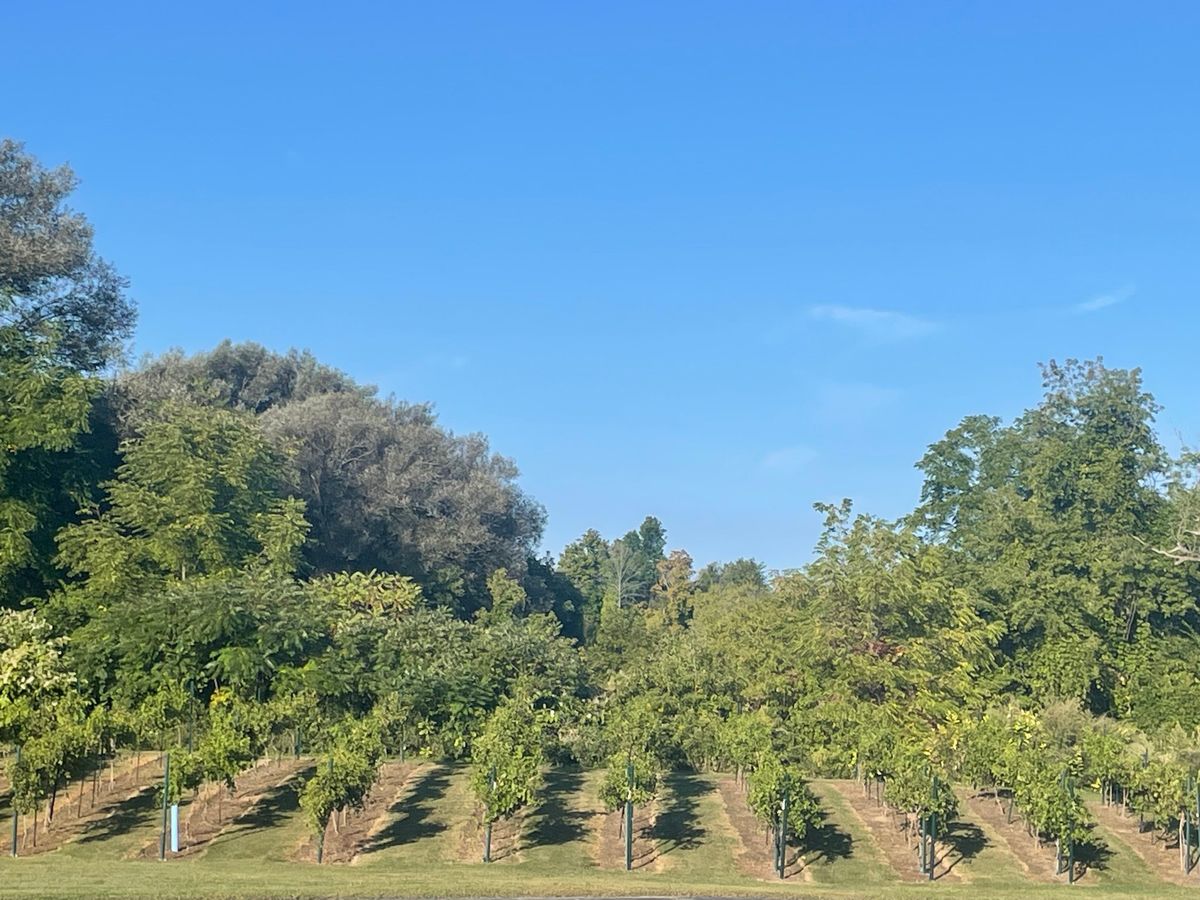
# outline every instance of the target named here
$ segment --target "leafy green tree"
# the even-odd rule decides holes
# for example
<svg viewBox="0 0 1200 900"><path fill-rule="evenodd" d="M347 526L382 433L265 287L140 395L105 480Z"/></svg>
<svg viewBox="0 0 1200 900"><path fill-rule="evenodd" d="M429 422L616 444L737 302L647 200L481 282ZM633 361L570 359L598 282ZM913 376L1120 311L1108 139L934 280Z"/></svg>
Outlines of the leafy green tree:
<svg viewBox="0 0 1200 900"><path fill-rule="evenodd" d="M36 563L34 535L52 513L52 502L37 482L30 486L21 479L49 455L72 449L78 436L87 428L92 400L98 390L95 382L55 360L56 339L46 334L18 332L15 325L0 325L0 391L5 399L4 415L0 417L0 579L7 578ZM0 314L3 310L3 294L0 294Z"/></svg>
<svg viewBox="0 0 1200 900"><path fill-rule="evenodd" d="M313 589L320 595L327 598L339 608L355 615L375 617L383 616L397 618L405 615L423 602L421 587L409 577L393 573L382 573L372 570L368 572L349 572L333 573L319 577L311 582Z"/></svg>
<svg viewBox="0 0 1200 900"><path fill-rule="evenodd" d="M609 564L609 545L596 529L590 529L578 539L565 547L557 563L557 570L565 576L581 594L583 599L583 618L585 639L590 643L594 638L597 629L606 588L606 581Z"/></svg>
<svg viewBox="0 0 1200 900"><path fill-rule="evenodd" d="M231 689L242 699L268 700L277 684L303 687L300 671L331 644L335 611L323 596L294 581L260 570L171 582L117 598L92 611L86 623L76 629L66 655L85 686L100 699L132 705L163 689L173 690L189 702L204 705L217 689Z"/></svg>
<svg viewBox="0 0 1200 900"><path fill-rule="evenodd" d="M420 584L426 597L467 617L486 604L486 578L498 567L520 575L540 536L545 512L516 485L517 467L509 460L493 453L482 435L454 436L438 426L431 409L340 392L318 394L269 409L261 418L264 429L277 446L289 448L299 496L306 502L314 539L306 548L306 559L317 573L376 569L408 575Z"/></svg>
<svg viewBox="0 0 1200 900"><path fill-rule="evenodd" d="M48 324L56 334L51 359L68 369L89 373L103 368L119 354L120 342L130 334L136 314L125 296L126 282L92 250L92 229L86 218L67 205L78 181L68 166L47 170L16 141L0 139L0 327L10 334L44 335Z"/></svg>
<svg viewBox="0 0 1200 900"><path fill-rule="evenodd" d="M236 343L226 339L212 350L189 355L176 349L146 361L137 368L120 373L117 384L118 404L126 436L132 436L161 410L177 404L221 408L261 415L269 410L324 394L345 394L370 398L375 389L358 385L347 375L321 363L309 352L292 350L280 355L254 342Z"/></svg>
<svg viewBox="0 0 1200 900"><path fill-rule="evenodd" d="M726 563L709 562L696 573L696 590L707 591L719 585L732 586L742 585L753 588L765 589L767 585L764 565L754 559L742 558Z"/></svg>
<svg viewBox="0 0 1200 900"><path fill-rule="evenodd" d="M161 420L151 423L140 440L127 443L116 479L107 486L106 504L85 522L65 528L60 537L61 559L70 574L85 579L88 592L105 596L128 594L168 580L228 573L256 561L284 575L295 569L307 529L301 501L283 498L282 461L251 421L232 413L178 406Z"/></svg>
<svg viewBox="0 0 1200 900"><path fill-rule="evenodd" d="M692 599L695 589L692 560L684 550L673 550L669 557L659 560L657 567L657 580L651 589L652 599L664 624L676 626L685 624L692 617Z"/></svg>
<svg viewBox="0 0 1200 900"><path fill-rule="evenodd" d="M508 571L502 568L492 573L486 582L491 601L485 620L489 622L499 622L511 619L525 611L527 595L519 582L509 576Z"/></svg>
<svg viewBox="0 0 1200 900"><path fill-rule="evenodd" d="M651 566L655 566L663 559L666 546L666 532L660 520L652 516L647 516L639 527L637 534L637 547Z"/></svg>
<svg viewBox="0 0 1200 900"><path fill-rule="evenodd" d="M73 520L80 503L92 498L95 482L109 472L111 449L107 447L107 430L95 402L102 385L93 375L116 358L133 325L134 311L124 294L125 283L92 249L92 229L84 216L66 205L77 182L69 167L47 170L15 141L0 139L0 396L5 400L0 421L0 605L13 606L48 589L62 574L53 564L55 532Z"/></svg>
<svg viewBox="0 0 1200 900"><path fill-rule="evenodd" d="M525 575L522 584L527 594L527 609L531 612L552 613L562 625L563 634L580 643L585 641L587 603L583 595L570 579L557 569L552 558L547 554L541 558L528 557Z"/></svg>
<svg viewBox="0 0 1200 900"><path fill-rule="evenodd" d="M1161 545L1170 517L1166 502L1154 484L1166 474L1166 457L1152 429L1158 407L1144 388L1139 370L1110 370L1100 362L1071 362L1044 366L1045 398L1006 428L993 418L970 417L934 446L919 465L926 474L922 505L914 515L931 537L951 548L960 583L978 586L981 613L1002 624L1007 671L1020 687L1044 701L1067 697L1082 700L1093 712L1134 714L1152 695L1131 689L1126 675L1133 661L1148 675L1179 668L1179 656L1193 652L1161 637L1191 629L1195 585L1147 547ZM1181 696L1189 697L1195 680L1180 679Z"/></svg>
<svg viewBox="0 0 1200 900"><path fill-rule="evenodd" d="M35 719L40 711L52 705L76 686L76 676L64 660L65 638L54 636L50 625L34 611L0 610L0 739L18 743L22 741L30 721Z"/></svg>

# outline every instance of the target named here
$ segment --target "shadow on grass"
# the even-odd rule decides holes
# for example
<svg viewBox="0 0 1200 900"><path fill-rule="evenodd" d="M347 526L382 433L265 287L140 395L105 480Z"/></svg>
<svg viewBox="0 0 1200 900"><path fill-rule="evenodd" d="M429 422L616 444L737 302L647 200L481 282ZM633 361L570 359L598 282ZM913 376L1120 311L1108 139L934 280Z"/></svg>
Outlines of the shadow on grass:
<svg viewBox="0 0 1200 900"><path fill-rule="evenodd" d="M424 775L412 791L403 796L387 811L396 818L364 846L361 852L366 853L386 849L411 843L434 836L446 830L447 826L431 819L439 801L448 789L450 769L440 765Z"/></svg>
<svg viewBox="0 0 1200 900"><path fill-rule="evenodd" d="M800 855L805 855L808 865L819 862L830 863L836 860L850 858L853 853L853 838L830 821L828 812L821 811L821 822L806 837L804 854L799 853L787 863L791 865L798 861Z"/></svg>
<svg viewBox="0 0 1200 900"><path fill-rule="evenodd" d="M88 824L78 839L78 843L91 843L110 839L130 832L135 829L152 823L154 811L158 808L158 792L151 788L146 788L128 800L121 802L109 816L95 821Z"/></svg>
<svg viewBox="0 0 1200 900"><path fill-rule="evenodd" d="M659 814L649 833L650 839L654 842L653 849L638 859L639 865L646 865L663 856L675 851L695 849L700 846L706 834L706 830L698 824L697 808L701 796L712 791L712 785L691 773L673 773L664 780L669 790L670 802Z"/></svg>
<svg viewBox="0 0 1200 900"><path fill-rule="evenodd" d="M944 866L943 872L935 877L939 879L947 875L962 862L974 859L991 843L980 827L972 823L959 821L954 821L940 838L947 846L941 857L937 859L935 865L939 864Z"/></svg>
<svg viewBox="0 0 1200 900"><path fill-rule="evenodd" d="M311 766L281 784L267 790L250 809L235 817L211 841L223 844L237 840L261 830L269 829L279 825L299 811L299 793L303 784L315 772L315 767Z"/></svg>
<svg viewBox="0 0 1200 900"><path fill-rule="evenodd" d="M557 846L584 840L587 834L586 822L592 815L587 811L573 810L568 807L568 798L581 790L583 779L582 772L576 769L554 770L547 776L536 813L536 824L530 835L530 843L534 846Z"/></svg>
<svg viewBox="0 0 1200 900"><path fill-rule="evenodd" d="M1075 845L1074 856L1074 861L1077 868L1076 881L1091 870L1102 871L1106 870L1113 855L1112 849L1097 835L1092 835L1088 840L1079 842Z"/></svg>

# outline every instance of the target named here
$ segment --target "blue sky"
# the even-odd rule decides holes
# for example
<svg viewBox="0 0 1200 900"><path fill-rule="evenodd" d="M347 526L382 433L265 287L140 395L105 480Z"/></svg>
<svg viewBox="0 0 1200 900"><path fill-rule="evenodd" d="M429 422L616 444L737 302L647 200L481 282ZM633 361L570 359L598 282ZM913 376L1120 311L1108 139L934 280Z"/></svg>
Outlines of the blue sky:
<svg viewBox="0 0 1200 900"><path fill-rule="evenodd" d="M893 517L913 507L920 485L913 461L966 413L1013 415L1039 398L1038 361L1102 355L1110 365L1144 367L1167 440L1200 441L1194 393L1200 249L1200 4L1076 2L936 3L114 3L23 3L5 9L5 88L0 94L0 133L18 138L47 163L69 161L84 180L76 202L94 220L99 248L130 277L141 312L136 352L206 348L227 337L302 348L403 399L433 402L454 431L482 431L523 469L523 485L549 508L546 548L555 551L589 526L620 534L652 512L699 562L752 554L776 569L805 563L820 525L811 501L853 497L860 508Z"/></svg>

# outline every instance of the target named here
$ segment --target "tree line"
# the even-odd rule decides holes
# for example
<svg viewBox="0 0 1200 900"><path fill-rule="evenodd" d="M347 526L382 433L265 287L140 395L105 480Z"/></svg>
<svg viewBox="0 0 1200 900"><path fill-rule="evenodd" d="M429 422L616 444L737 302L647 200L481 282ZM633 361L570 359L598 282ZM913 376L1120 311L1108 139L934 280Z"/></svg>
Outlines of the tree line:
<svg viewBox="0 0 1200 900"><path fill-rule="evenodd" d="M853 776L906 816L918 841L930 841L954 810L953 782L976 783L1064 856L1089 833L1077 786L1097 786L1105 800L1134 807L1165 834L1197 827L1193 786L1200 761L1200 622L1194 458L1167 454L1153 426L1158 408L1138 372L1077 360L1043 366L1043 397L1013 421L972 414L933 443L917 464L925 479L915 510L895 522L856 512L849 501L816 506L826 522L810 564L770 575L752 558L697 566L653 515L619 537L589 530L555 557L538 554L545 511L517 485L518 470L481 437L444 430L429 407L387 398L305 353L226 342L205 353L172 352L129 366L122 352L136 318L125 280L94 252L89 222L67 204L76 182L68 168L47 169L11 140L0 145L0 739L22 750L8 765L15 809L49 815L66 783L86 777L121 748L157 747L173 755L170 796L226 784L272 748L315 759L301 802L318 836L337 812L365 803L383 759L406 752L472 761L482 822L508 816L534 799L545 766L567 761L608 768L599 798L611 809L653 797L665 768L734 769L746 781L748 803L779 838L778 860L817 823L808 777Z"/></svg>

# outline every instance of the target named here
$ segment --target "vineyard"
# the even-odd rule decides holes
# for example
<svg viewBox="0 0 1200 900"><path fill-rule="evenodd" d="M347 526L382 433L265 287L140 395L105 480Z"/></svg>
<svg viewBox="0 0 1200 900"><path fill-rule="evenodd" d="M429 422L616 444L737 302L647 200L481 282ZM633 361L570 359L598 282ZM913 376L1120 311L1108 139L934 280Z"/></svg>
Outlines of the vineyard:
<svg viewBox="0 0 1200 900"><path fill-rule="evenodd" d="M547 765L539 749L548 718L507 705L493 714L469 763L389 756L382 749L396 726L382 711L337 734L327 754L304 756L291 718L283 731L248 713L214 720L194 751L113 749L102 732L88 757L63 764L48 797L30 796L27 785L36 782L28 753L10 755L1 812L13 824L0 843L6 887L32 895L194 896L205 879L220 879L220 894L319 896L328 891L461 894L511 890L516 882L543 891L765 892L907 894L920 890L1020 895L1088 887L1124 894L1167 895L1180 886L1200 887L1196 784L1173 762L1137 754L1127 738L1099 726L1066 762L1047 745L1045 725L1023 714L989 716L973 725L944 769L904 752L861 766L855 778L813 778L766 750L747 753L747 721L725 734L728 773L665 769L644 751L599 770ZM177 804L174 837L164 810Z"/></svg>
<svg viewBox="0 0 1200 900"><path fill-rule="evenodd" d="M307 354L238 343L118 365L134 316L120 277L93 252L91 225L67 203L75 182L69 169L46 169L14 141L0 141L0 802L0 891L29 896L266 896L799 893L1017 895L1093 890L1123 896L1200 890L1200 455L1168 452L1153 429L1159 409L1138 371L1073 360L1042 367L1043 397L1012 421L969 415L926 450L918 506L895 520L857 512L850 500L813 505L824 523L807 564L775 573L750 557L697 566L654 515L616 538L590 528L554 557L539 549L547 512L520 487L517 468L479 436L444 429L430 407L383 395Z"/></svg>
<svg viewBox="0 0 1200 900"><path fill-rule="evenodd" d="M328 890L459 893L509 889L515 880L554 892L572 883L587 891L763 890L898 893L921 889L1002 892L1067 890L1065 876L1054 876L1052 847L1034 848L1019 817L1009 826L1003 815L977 814L973 806L996 806L990 794L960 790L963 811L947 819L933 843L935 887L925 887L915 840L905 832L906 815L882 802L875 782L819 779L808 784L810 824L803 838L789 838L783 880L778 876L774 838L736 775L673 773L664 775L655 794L634 810L635 850L632 873L623 871L622 816L606 812L601 796L603 771L546 770L529 805L507 819L493 837L491 866L482 864L484 809L475 798L469 766L386 760L362 807L331 818L324 837L325 861L318 869L315 838L300 803L304 782L321 763L311 758L262 760L240 775L226 797L223 818L203 792L184 799L182 847L162 864L155 863L161 826L153 783L136 777L133 758L115 762L113 782L101 781L94 801L87 781L81 807L60 808L36 846L21 846L22 859L5 862L5 886L38 895L169 895L170 890L193 891L205 878L221 879L221 893L319 895ZM1088 828L1089 860L1079 865L1080 883L1126 893L1167 893L1172 882L1188 883L1165 869L1178 858L1137 829L1137 816L1119 814L1110 822ZM161 769L161 760L147 753L146 769ZM64 890L63 879L79 882Z"/></svg>

